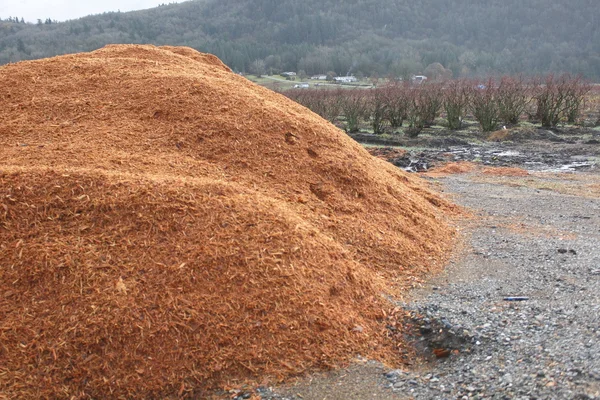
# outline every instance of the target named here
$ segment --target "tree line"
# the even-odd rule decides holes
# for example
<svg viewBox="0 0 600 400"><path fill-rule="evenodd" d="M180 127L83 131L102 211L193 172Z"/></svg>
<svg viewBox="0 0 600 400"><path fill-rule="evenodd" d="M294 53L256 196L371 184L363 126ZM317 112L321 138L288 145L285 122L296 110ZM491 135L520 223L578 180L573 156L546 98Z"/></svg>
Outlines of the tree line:
<svg viewBox="0 0 600 400"><path fill-rule="evenodd" d="M7 21L0 22L0 63L4 63L96 49L108 43L141 43L183 45L215 54L235 71L246 72L254 61L264 62L268 73L303 70L309 75L331 71L339 75L386 76L390 75L407 77L413 74L422 74L428 66L440 64L451 77L481 77L519 74L569 73L582 75L589 79L600 80L600 25L596 0L463 0L422 0L418 2L406 0L307 0L300 2L293 0L239 0L233 1L201 0L161 6L153 9L126 13L112 12L59 23L41 16L39 24Z"/></svg>

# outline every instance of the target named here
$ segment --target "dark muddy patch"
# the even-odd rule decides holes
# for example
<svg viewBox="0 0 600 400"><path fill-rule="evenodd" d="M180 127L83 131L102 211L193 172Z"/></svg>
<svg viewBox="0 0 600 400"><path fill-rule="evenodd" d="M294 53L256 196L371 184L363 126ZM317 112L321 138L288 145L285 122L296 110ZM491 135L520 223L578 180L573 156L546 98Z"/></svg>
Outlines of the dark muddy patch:
<svg viewBox="0 0 600 400"><path fill-rule="evenodd" d="M431 363L442 361L450 357L465 353L471 353L475 344L481 344L480 340L468 331L459 325L452 325L447 319L443 318L439 319L430 314L427 309L409 311L410 316L404 324L404 338L416 351L420 359L426 362Z"/></svg>
<svg viewBox="0 0 600 400"><path fill-rule="evenodd" d="M485 141L480 139L481 133L473 133L470 141L464 133L457 133L460 137L455 138L443 136L396 140L397 147L407 150L404 154L397 152L380 149L376 150L378 156L382 156L390 162L399 167L412 172L423 172L450 162L469 161L485 166L506 167L517 167L532 171L554 171L558 172L589 171L595 170L600 160L600 132L590 129L582 128L567 130L529 129L501 132L496 136L504 139L496 141ZM392 145L386 145L393 149ZM388 153L389 157L384 156Z"/></svg>

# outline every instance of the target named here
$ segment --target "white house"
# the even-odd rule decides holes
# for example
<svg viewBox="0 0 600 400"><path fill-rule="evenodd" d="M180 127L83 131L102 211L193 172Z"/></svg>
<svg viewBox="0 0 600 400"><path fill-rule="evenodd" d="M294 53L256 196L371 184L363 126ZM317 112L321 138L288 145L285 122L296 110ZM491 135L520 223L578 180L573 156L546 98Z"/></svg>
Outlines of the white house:
<svg viewBox="0 0 600 400"><path fill-rule="evenodd" d="M339 83L348 83L357 82L358 80L356 77L352 76L344 76L340 77L334 77L333 80Z"/></svg>
<svg viewBox="0 0 600 400"><path fill-rule="evenodd" d="M325 80L327 79L327 75L315 75L310 77L311 80Z"/></svg>
<svg viewBox="0 0 600 400"><path fill-rule="evenodd" d="M294 85L294 88L309 88L310 85L307 83L301 82L303 83L301 83Z"/></svg>

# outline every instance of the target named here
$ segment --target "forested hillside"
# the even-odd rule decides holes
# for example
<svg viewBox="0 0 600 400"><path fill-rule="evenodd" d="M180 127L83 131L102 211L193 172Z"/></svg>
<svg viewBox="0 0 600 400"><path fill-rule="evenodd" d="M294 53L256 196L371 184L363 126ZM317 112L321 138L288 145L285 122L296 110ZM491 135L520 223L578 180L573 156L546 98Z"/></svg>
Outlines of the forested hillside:
<svg viewBox="0 0 600 400"><path fill-rule="evenodd" d="M286 70L303 71L309 74L333 72L343 76L348 72L365 75L406 75L426 72L451 74L456 77L497 74L569 72L600 81L600 10L596 0L428 0L416 2L408 0L199 0L128 13L108 13L60 23L48 20L41 16L37 24L27 24L8 16L0 16L0 63L4 63L96 49L108 43L143 43L184 45L216 55L236 71L276 72Z"/></svg>

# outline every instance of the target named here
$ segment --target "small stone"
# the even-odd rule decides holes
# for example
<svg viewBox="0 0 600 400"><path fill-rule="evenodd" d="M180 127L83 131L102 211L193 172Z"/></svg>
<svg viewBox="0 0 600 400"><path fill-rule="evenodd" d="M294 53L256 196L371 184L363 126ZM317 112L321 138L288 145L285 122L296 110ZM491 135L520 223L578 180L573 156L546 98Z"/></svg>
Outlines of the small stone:
<svg viewBox="0 0 600 400"><path fill-rule="evenodd" d="M386 373L385 376L388 380L396 380L403 372L400 370L393 370Z"/></svg>
<svg viewBox="0 0 600 400"><path fill-rule="evenodd" d="M427 325L420 327L420 333L424 335L425 335L429 334L433 332L432 327L428 325Z"/></svg>
<svg viewBox="0 0 600 400"><path fill-rule="evenodd" d="M412 379L408 381L408 384L415 386L418 385L418 382L415 380Z"/></svg>

